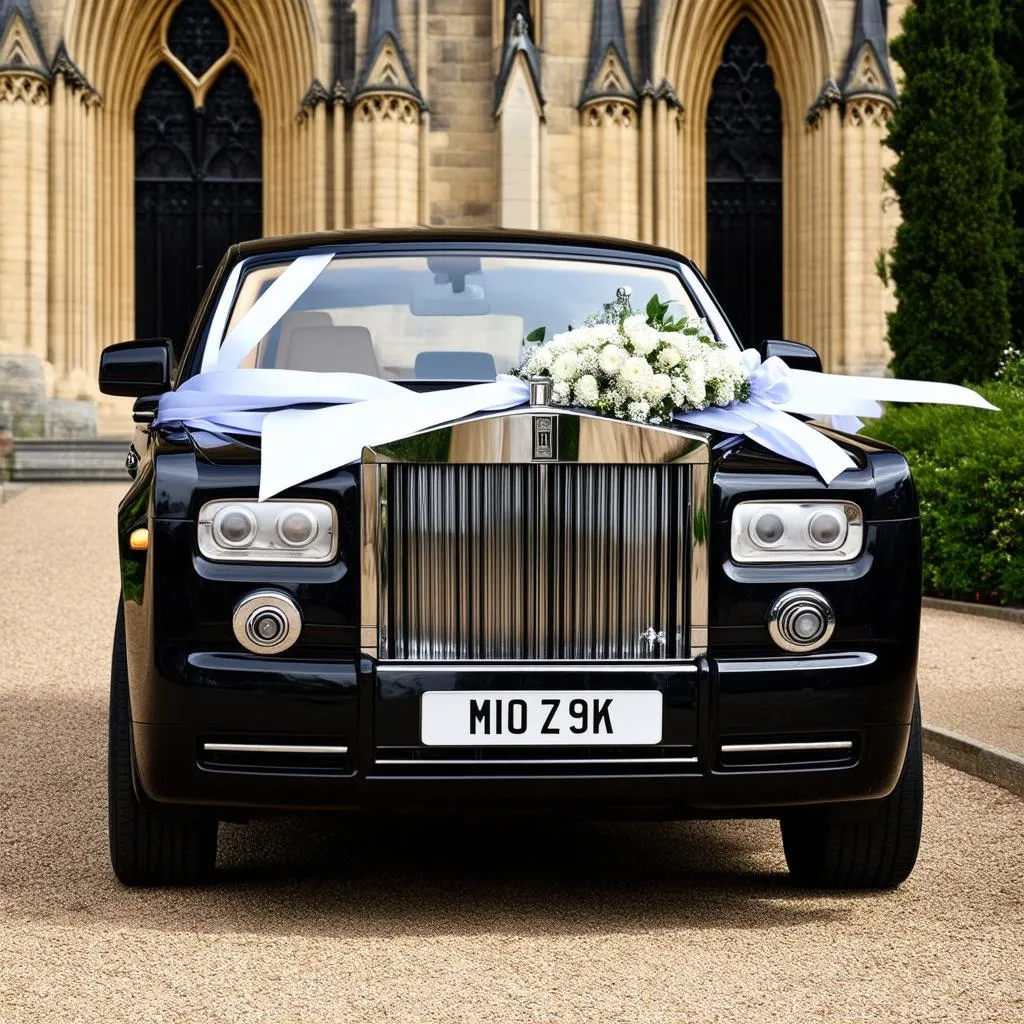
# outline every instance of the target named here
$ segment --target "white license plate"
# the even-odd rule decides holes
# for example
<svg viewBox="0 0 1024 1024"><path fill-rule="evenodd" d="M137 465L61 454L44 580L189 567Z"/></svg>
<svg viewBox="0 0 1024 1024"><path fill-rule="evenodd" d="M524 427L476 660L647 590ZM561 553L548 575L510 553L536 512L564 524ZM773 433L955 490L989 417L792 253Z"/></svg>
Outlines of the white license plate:
<svg viewBox="0 0 1024 1024"><path fill-rule="evenodd" d="M652 745L662 740L662 694L658 691L428 691L422 694L421 715L421 737L424 745L440 746Z"/></svg>

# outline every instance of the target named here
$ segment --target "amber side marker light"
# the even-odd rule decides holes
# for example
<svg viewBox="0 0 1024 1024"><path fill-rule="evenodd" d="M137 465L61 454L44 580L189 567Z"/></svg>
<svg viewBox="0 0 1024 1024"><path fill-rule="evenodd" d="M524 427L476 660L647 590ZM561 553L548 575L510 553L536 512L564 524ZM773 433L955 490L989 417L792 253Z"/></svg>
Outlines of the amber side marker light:
<svg viewBox="0 0 1024 1024"><path fill-rule="evenodd" d="M129 538L129 546L132 551L144 551L148 550L149 542L149 532L147 528L139 528L132 531Z"/></svg>

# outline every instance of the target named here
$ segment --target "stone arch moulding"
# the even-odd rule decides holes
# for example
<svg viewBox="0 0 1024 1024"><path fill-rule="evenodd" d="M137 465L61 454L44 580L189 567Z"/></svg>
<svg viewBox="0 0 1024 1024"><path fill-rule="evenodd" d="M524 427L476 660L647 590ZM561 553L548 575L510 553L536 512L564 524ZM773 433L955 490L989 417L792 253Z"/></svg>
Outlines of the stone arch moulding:
<svg viewBox="0 0 1024 1024"><path fill-rule="evenodd" d="M80 258L95 269L95 288L62 293L59 281L51 290L51 319L57 349L75 354L79 380L92 378L102 346L132 335L134 320L134 194L133 113L151 71L167 56L161 45L165 28L181 0L157 0L143 5L134 0L70 0L62 28L67 53L102 98L100 106L89 109L68 99L61 123L55 117L51 139L52 157L66 181L54 204L57 214L69 218L70 229L85 241ZM280 233L314 226L316 208L325 204L325 197L311 195L309 172L314 152L313 133L295 120L300 101L317 74L317 31L309 0L209 0L226 24L231 42L229 59L240 65L250 83L263 123L264 233ZM69 314L91 296L86 316Z"/></svg>
<svg viewBox="0 0 1024 1024"><path fill-rule="evenodd" d="M764 41L782 105L783 135L783 236L784 256L783 313L786 334L820 347L828 363L829 328L841 303L836 283L842 274L828 275L842 260L830 204L838 203L841 186L838 140L833 146L831 118L826 117L824 130L810 131L804 115L835 67L835 43L822 0L678 0L662 16L653 54L653 81L665 80L673 86L686 112L679 135L666 140L678 149L670 155L656 152L655 166L674 167L674 175L660 187L683 197L674 222L660 224L657 240L678 248L703 265L707 249L706 166L706 117L714 78L727 40L743 18L749 18ZM656 151L667 142L655 137ZM671 208L671 203L659 202L660 208Z"/></svg>

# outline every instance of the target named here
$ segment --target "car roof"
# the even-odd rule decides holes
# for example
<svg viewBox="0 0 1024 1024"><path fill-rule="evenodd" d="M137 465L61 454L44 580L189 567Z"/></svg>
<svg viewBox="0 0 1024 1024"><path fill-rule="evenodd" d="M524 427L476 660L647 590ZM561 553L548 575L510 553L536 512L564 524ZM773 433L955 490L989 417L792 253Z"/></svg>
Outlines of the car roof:
<svg viewBox="0 0 1024 1024"><path fill-rule="evenodd" d="M635 240L591 235L497 228L406 227L386 229L329 231L269 237L239 243L228 253L236 259L244 259L252 256L334 245L341 247L378 244L382 247L420 243L441 244L463 243L476 246L489 244L519 244L580 250L600 249L658 257L692 266L691 260L667 248Z"/></svg>

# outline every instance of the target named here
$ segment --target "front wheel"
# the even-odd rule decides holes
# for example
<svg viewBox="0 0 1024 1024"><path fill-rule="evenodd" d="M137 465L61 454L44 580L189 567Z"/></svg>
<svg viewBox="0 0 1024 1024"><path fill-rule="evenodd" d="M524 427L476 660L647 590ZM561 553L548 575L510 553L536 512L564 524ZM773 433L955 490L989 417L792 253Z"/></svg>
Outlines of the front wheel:
<svg viewBox="0 0 1024 1024"><path fill-rule="evenodd" d="M919 697L915 704L908 747L899 780L889 796L875 803L866 816L850 818L850 810L839 807L818 808L795 812L782 818L781 828L786 860L794 880L809 887L847 889L891 889L902 883L913 870L920 844L923 806L923 764Z"/></svg>
<svg viewBox="0 0 1024 1024"><path fill-rule="evenodd" d="M173 809L157 807L138 798L134 782L135 771L131 743L131 724L123 605L119 605L113 645L108 730L108 825L111 861L114 872L119 881L129 886L190 885L206 881L213 875L217 837L217 820L190 817Z"/></svg>

